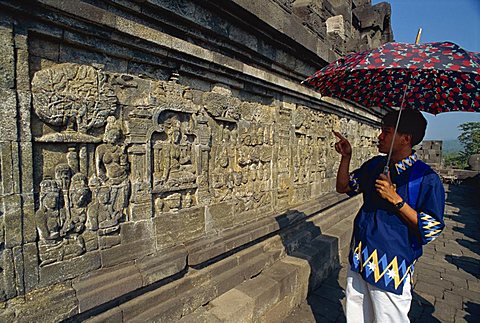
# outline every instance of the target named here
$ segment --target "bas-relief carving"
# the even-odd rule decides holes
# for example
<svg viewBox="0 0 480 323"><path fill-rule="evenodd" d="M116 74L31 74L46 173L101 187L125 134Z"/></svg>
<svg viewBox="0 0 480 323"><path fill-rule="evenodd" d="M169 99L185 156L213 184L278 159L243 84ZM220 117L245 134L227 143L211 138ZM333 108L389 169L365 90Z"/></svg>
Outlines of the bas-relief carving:
<svg viewBox="0 0 480 323"><path fill-rule="evenodd" d="M129 165L122 122L118 118L118 108L115 87L120 86L117 77L91 67L72 64L62 64L36 72L32 80L33 106L36 115L43 123L42 132L34 138L36 146L49 157L45 157L42 169L36 169L40 174L41 182L36 184L38 188L38 208L35 214L39 240L39 250L41 266L78 256L86 251L85 244L82 234L87 230L96 232L99 236L118 232L120 221L128 220L127 211L130 196Z"/></svg>
<svg viewBox="0 0 480 323"><path fill-rule="evenodd" d="M111 79L107 74L92 67L67 63L36 72L32 80L32 88L34 109L37 116L48 125L62 127L61 131L48 133L35 140L39 142L100 142L99 138L89 134L93 129L101 127L106 123L107 117L113 115L116 109L116 97L113 91Z"/></svg>
<svg viewBox="0 0 480 323"><path fill-rule="evenodd" d="M270 107L253 104L241 103L238 99L230 97L226 94L210 93L207 99L216 98L213 104L207 104L206 110L214 119L212 135L212 142L211 187L214 197L214 202L230 201L236 205L235 209L239 214L254 210L271 209L272 201L271 176L273 147L272 134L272 124L268 123L272 118L272 112Z"/></svg>
<svg viewBox="0 0 480 323"><path fill-rule="evenodd" d="M152 173L153 193L159 197L156 201L156 206L160 212L168 212L191 207L197 204L194 199L198 185L197 183L197 159L199 159L194 148L196 141L193 126L194 121L192 115L188 113L178 112L171 110L163 110L158 116L155 121L157 124L157 131L152 134L151 142L152 156Z"/></svg>
<svg viewBox="0 0 480 323"><path fill-rule="evenodd" d="M244 221L267 214L275 208L282 208L304 201L319 193L320 183L332 177L336 161L331 152L335 139L331 134L332 129L344 130L348 134L362 128L355 122L346 123L337 117L292 104L277 107L241 101L226 87L214 87L212 91L201 93L195 104L188 88L179 84L175 75L168 81L145 80L133 76L107 73L99 69L71 64L62 64L36 73L32 82L34 110L43 125L34 137L34 146L45 155L43 165L35 170L38 174L36 181L38 196L36 216L41 266L71 258L92 250L112 247L113 243L98 243L108 238L118 244L122 223L161 216L169 224L169 217L175 216L175 226L180 228L182 210L197 210L204 206L225 202L233 204L237 220ZM365 127L359 145L371 141L369 130ZM186 224L189 220L197 226L199 221L185 218ZM360 156L366 155L369 150L362 150ZM199 227L191 231L200 234Z"/></svg>

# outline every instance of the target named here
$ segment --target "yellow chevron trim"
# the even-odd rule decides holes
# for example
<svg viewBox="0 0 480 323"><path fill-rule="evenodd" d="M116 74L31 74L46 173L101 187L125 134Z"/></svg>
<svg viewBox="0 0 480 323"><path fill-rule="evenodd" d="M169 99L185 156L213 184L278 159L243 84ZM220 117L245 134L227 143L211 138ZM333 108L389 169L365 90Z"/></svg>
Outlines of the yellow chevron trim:
<svg viewBox="0 0 480 323"><path fill-rule="evenodd" d="M358 245L354 250L354 253L360 254L360 261L362 272L363 268L369 264L371 260L375 267L373 271L375 283L376 283L391 269L396 274L393 278L395 286L395 289L397 289L405 278L406 278L410 271L411 265L407 268L405 274L401 277L399 277L399 270L398 263L396 255L384 270L380 274L378 257L376 249L372 252L368 258L363 262L362 258L361 247L362 243L360 241Z"/></svg>
<svg viewBox="0 0 480 323"><path fill-rule="evenodd" d="M438 234L443 230L436 230L434 231L433 231L430 233L424 236L426 237L430 237Z"/></svg>

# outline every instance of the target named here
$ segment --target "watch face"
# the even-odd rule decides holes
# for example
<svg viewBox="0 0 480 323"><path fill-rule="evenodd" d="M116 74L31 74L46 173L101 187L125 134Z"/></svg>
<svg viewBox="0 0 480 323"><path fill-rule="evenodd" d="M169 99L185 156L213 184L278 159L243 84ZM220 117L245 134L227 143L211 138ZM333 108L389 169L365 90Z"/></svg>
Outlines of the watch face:
<svg viewBox="0 0 480 323"><path fill-rule="evenodd" d="M396 204L395 205L396 208L398 209L402 208L405 203L405 201L402 201Z"/></svg>

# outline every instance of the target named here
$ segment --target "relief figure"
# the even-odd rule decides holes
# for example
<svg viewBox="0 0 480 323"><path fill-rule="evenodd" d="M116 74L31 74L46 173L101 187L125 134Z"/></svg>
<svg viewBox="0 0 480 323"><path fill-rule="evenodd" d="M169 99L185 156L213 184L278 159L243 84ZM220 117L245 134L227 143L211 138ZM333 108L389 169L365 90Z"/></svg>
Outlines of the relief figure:
<svg viewBox="0 0 480 323"><path fill-rule="evenodd" d="M116 125L111 126L107 125L104 137L104 143L97 147L95 153L95 163L97 175L100 182L100 186L105 186L110 189L109 198L114 211L123 214L125 209L128 205L130 193L130 183L128 178L129 170L129 165L127 156L126 147L121 141L122 135L121 129Z"/></svg>
<svg viewBox="0 0 480 323"><path fill-rule="evenodd" d="M176 115L168 115L169 117L163 122L164 131L157 137L153 146L154 166L153 182L154 190L158 192L176 191L196 187L196 172L193 166L195 162L192 147L193 135L188 134L184 124L183 125Z"/></svg>
<svg viewBox="0 0 480 323"><path fill-rule="evenodd" d="M57 181L48 179L42 181L40 184L40 207L35 213L37 229L42 240L55 240L59 238L61 229L66 218L65 210L63 207L63 202L61 198L61 191Z"/></svg>

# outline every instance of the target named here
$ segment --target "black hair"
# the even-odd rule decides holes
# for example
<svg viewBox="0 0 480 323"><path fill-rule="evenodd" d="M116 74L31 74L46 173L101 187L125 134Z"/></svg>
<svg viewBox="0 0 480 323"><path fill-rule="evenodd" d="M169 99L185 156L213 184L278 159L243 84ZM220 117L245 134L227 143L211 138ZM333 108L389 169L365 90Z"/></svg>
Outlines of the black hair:
<svg viewBox="0 0 480 323"><path fill-rule="evenodd" d="M424 117L419 110L409 109L403 109L401 115L400 121L399 123L397 132L403 134L412 135L412 147L416 145L422 141L425 135L426 125L427 127L427 121ZM395 128L397 122L399 111L390 111L383 117L382 122L382 126L390 126Z"/></svg>

